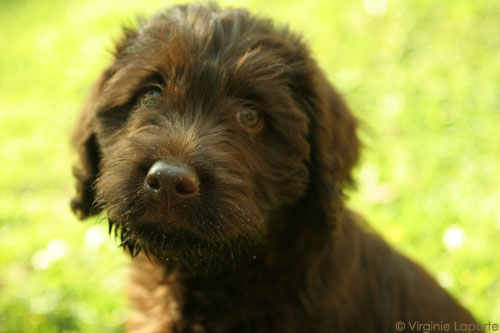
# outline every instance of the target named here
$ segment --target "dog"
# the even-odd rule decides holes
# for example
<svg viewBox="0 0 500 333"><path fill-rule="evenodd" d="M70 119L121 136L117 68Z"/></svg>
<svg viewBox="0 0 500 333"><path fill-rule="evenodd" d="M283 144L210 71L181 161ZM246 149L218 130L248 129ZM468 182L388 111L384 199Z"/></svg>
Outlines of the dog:
<svg viewBox="0 0 500 333"><path fill-rule="evenodd" d="M354 185L351 172L359 158L358 122L311 56L299 35L240 9L221 9L215 4L189 4L174 6L155 14L149 21L141 20L135 29L125 29L123 38L117 43L112 61L94 85L81 114L73 140L79 159L74 171L77 182L77 192L71 203L72 210L82 219L106 211L111 231L121 237L121 244L132 257L132 282L127 290L134 309L126 325L130 332L368 332L425 331L425 325L441 325L441 330L477 332L482 330L470 313L451 296L420 266L393 249L365 223L361 216L346 207L344 189Z"/></svg>

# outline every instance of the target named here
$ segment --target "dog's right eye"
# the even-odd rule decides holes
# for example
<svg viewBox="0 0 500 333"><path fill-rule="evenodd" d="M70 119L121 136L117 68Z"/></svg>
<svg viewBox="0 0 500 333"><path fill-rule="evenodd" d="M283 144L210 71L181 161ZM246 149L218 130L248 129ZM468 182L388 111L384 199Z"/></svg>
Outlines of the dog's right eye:
<svg viewBox="0 0 500 333"><path fill-rule="evenodd" d="M139 105L137 106L151 107L156 106L162 94L162 90L160 87L156 86L152 86L147 88L139 95L137 104Z"/></svg>

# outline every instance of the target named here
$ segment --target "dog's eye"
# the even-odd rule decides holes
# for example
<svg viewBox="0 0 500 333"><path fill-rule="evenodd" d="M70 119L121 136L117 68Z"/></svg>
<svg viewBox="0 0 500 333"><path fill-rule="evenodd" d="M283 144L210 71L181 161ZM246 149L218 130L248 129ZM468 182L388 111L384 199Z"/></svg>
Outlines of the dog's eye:
<svg viewBox="0 0 500 333"><path fill-rule="evenodd" d="M260 127L262 117L261 116L260 112L259 112L255 110L247 110L243 111L239 111L236 115L236 118L240 125L247 128L252 128L254 129Z"/></svg>
<svg viewBox="0 0 500 333"><path fill-rule="evenodd" d="M149 87L142 92L139 96L137 105L138 104L140 106L151 107L155 106L158 102L159 98L162 94L162 90L160 87L156 86L151 86L153 87Z"/></svg>

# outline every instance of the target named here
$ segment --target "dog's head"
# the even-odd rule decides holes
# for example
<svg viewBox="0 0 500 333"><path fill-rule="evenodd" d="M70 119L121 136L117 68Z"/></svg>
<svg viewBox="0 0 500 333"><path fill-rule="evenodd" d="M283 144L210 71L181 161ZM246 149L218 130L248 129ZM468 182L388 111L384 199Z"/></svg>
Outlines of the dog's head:
<svg viewBox="0 0 500 333"><path fill-rule="evenodd" d="M123 39L117 46L113 61L97 81L84 108L74 139L81 158L74 174L77 179L77 194L71 206L82 219L106 209L111 224L122 230L125 245L141 247L164 259L217 260L234 253L235 243L241 249L264 240L269 229L270 217L297 205L309 211L311 220L300 223L335 226L335 207L341 203L341 188L350 180L350 172L358 157L359 145L355 120L337 94L327 82L299 38L284 28L275 28L270 21L254 18L245 10L221 10L215 5L188 5L172 7L155 15L149 23L141 23L136 30L127 30Z"/></svg>

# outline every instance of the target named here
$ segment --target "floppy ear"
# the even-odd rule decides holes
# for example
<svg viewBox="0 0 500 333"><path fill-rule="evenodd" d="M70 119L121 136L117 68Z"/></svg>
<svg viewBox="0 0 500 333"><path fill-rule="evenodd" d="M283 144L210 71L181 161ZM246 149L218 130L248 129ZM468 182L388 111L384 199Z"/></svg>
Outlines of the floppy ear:
<svg viewBox="0 0 500 333"><path fill-rule="evenodd" d="M137 32L134 28L124 27L122 31L123 35L115 44L111 65L105 70L94 84L86 101L82 109L77 126L73 134L72 143L78 154L78 162L73 168L73 174L77 181L76 186L76 195L71 201L71 207L73 211L80 219L84 219L90 216L98 214L102 209L95 201L95 191L94 184L98 176L99 171L100 155L94 131L95 106L103 91L105 83L114 73L114 69L116 61L119 57L130 45L137 36ZM139 26L143 20L138 18Z"/></svg>
<svg viewBox="0 0 500 333"><path fill-rule="evenodd" d="M109 76L109 70L105 70L94 84L88 97L83 107L75 130L72 139L72 144L76 149L78 156L78 160L76 164L73 168L73 174L76 179L76 194L71 201L71 207L73 211L80 219L84 219L88 217L99 213L103 208L94 205L95 197L94 183L98 175L100 158L94 130L95 105L102 91L105 82Z"/></svg>
<svg viewBox="0 0 500 333"><path fill-rule="evenodd" d="M337 225L338 210L343 206L343 190L346 186L354 185L351 175L352 169L359 159L360 143L357 133L357 121L341 97L327 80L314 62L310 60L307 74L302 77L300 87L310 119L310 134L309 141L311 149L310 178L310 186L307 200L310 213L315 216L316 226L321 227L327 226L335 229Z"/></svg>
<svg viewBox="0 0 500 333"><path fill-rule="evenodd" d="M313 166L324 183L337 188L341 191L345 185L355 185L351 175L352 169L359 159L360 143L357 133L357 121L349 109L340 95L336 92L323 75L319 73L314 84L317 96L312 108L311 127L312 157Z"/></svg>

